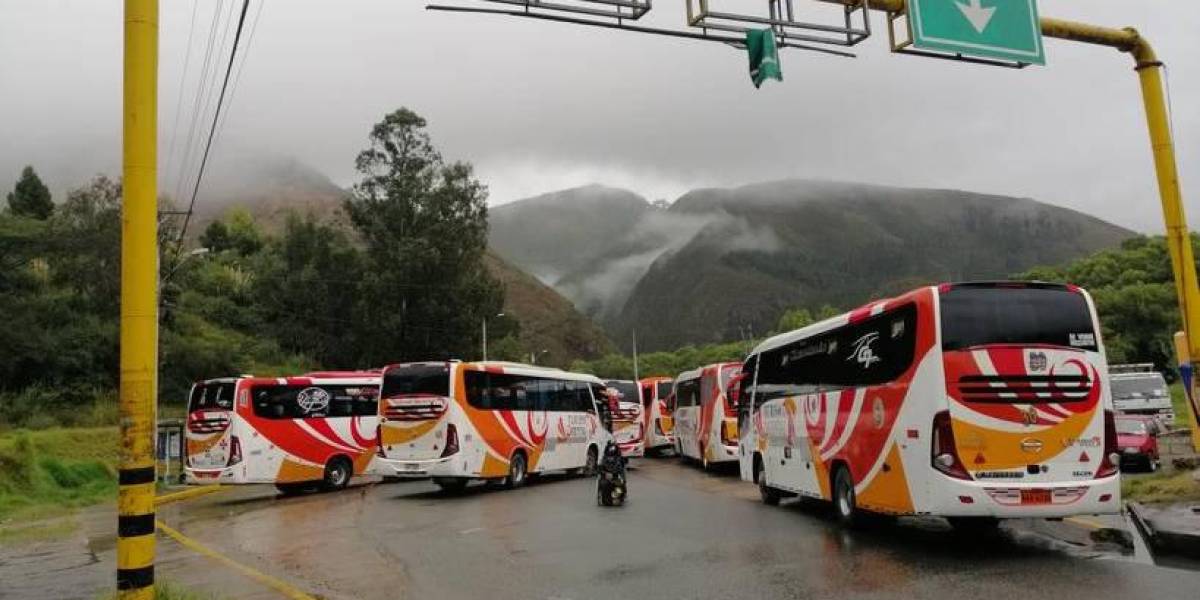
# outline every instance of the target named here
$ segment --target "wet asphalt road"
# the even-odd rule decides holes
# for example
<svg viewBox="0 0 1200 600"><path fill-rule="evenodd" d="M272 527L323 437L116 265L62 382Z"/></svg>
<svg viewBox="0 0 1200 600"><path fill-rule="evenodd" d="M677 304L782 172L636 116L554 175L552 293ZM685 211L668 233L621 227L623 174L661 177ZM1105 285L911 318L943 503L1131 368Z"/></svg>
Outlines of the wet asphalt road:
<svg viewBox="0 0 1200 600"><path fill-rule="evenodd" d="M862 532L844 532L821 510L788 503L776 509L759 503L756 490L733 475L713 476L668 460L646 460L630 476L630 502L623 508L597 508L592 480L552 477L515 491L472 488L459 496L445 496L428 482L364 485L333 494L278 499L269 487L247 487L163 508L159 517L201 543L308 592L326 598L474 599L707 598L722 599L926 598L1169 599L1200 598L1199 572L1138 565L1092 547L1075 546L1038 533L1036 523L1009 525L995 538L964 539L953 536L939 520L910 520ZM278 594L159 536L161 576L231 597L272 598ZM92 568L108 578L107 558Z"/></svg>

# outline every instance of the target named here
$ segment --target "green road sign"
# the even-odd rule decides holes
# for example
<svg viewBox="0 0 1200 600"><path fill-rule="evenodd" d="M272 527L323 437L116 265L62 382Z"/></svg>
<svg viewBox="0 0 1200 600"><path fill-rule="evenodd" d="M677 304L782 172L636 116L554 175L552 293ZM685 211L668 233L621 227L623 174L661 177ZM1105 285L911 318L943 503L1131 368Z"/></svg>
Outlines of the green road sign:
<svg viewBox="0 0 1200 600"><path fill-rule="evenodd" d="M908 0L913 45L920 49L1042 65L1046 64L1036 0Z"/></svg>

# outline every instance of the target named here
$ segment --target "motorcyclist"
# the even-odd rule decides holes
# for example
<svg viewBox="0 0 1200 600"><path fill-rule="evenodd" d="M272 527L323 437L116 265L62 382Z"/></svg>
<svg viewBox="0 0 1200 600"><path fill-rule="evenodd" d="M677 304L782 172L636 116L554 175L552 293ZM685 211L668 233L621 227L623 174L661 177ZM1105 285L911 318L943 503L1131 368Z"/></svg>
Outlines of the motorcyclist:
<svg viewBox="0 0 1200 600"><path fill-rule="evenodd" d="M615 441L610 439L607 443L597 469L598 475L597 501L600 506L619 506L623 504L627 496L626 466L627 460L621 453L619 447Z"/></svg>

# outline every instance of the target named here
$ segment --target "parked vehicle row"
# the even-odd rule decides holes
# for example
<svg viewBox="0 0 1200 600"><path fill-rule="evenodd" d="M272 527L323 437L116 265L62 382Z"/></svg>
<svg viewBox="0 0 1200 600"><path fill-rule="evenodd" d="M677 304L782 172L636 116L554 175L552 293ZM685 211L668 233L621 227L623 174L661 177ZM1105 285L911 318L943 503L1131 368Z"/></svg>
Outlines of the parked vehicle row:
<svg viewBox="0 0 1200 600"><path fill-rule="evenodd" d="M285 491L316 481L334 489L367 470L399 478L429 477L443 489L460 489L475 479L518 488L533 474L553 471L592 472L609 438L626 457L672 450L682 459L704 465L737 464L742 479L755 484L768 505L793 496L829 501L842 521L853 524L866 514L943 516L962 529L994 526L998 519L1116 513L1120 506L1119 470L1122 464L1158 468L1157 415L1116 417L1113 396L1145 377L1109 376L1093 301L1083 289L1062 285L1005 282L953 284L921 288L764 341L741 362L717 363L668 377L602 381L594 376L513 363L452 361L396 364L379 371L316 373L286 379L234 378L197 383L189 403L187 472L192 481L272 482Z"/></svg>

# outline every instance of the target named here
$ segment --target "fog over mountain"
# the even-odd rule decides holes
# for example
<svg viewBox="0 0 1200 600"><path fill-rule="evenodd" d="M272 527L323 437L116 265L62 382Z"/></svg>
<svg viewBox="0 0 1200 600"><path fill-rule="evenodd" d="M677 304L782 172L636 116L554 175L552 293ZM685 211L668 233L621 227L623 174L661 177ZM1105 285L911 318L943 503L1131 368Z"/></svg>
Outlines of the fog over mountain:
<svg viewBox="0 0 1200 600"><path fill-rule="evenodd" d="M914 189L812 180L787 180L730 188L713 188L690 191L664 210L621 190L594 186L570 189L493 208L491 242L496 252L538 276L599 321L619 344L626 347L634 329L644 349L664 349L686 344L736 339L747 331L766 332L787 307L829 304L844 308L918 285L949 280L1002 278L1040 264L1056 264L1117 244L1133 232L1086 215L1032 200L951 190Z"/></svg>

